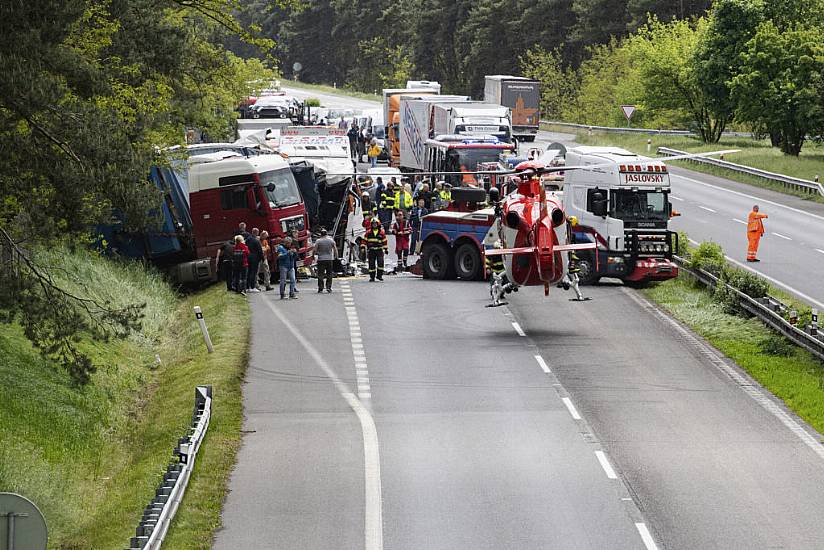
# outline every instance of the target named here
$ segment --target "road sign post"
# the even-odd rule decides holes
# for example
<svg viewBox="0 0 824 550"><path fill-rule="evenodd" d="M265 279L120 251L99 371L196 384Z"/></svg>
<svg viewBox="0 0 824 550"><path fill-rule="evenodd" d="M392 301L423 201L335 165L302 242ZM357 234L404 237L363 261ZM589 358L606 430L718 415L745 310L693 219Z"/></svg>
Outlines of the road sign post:
<svg viewBox="0 0 824 550"><path fill-rule="evenodd" d="M636 105L621 105L621 109L629 125L631 125L631 120L634 113L636 109Z"/></svg>
<svg viewBox="0 0 824 550"><path fill-rule="evenodd" d="M0 492L0 550L45 550L47 546L48 536L47 528L44 517L37 507L29 500L17 494Z"/></svg>

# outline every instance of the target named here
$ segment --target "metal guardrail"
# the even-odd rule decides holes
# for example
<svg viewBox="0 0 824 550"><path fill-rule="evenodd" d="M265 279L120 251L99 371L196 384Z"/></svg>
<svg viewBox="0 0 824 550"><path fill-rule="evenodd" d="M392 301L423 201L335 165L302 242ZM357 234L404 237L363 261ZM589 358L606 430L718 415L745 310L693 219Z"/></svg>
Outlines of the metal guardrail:
<svg viewBox="0 0 824 550"><path fill-rule="evenodd" d="M212 386L197 386L195 390L195 403L191 426L187 434L180 439L154 498L144 510L143 516L136 529L135 536L131 538L127 550L155 550L160 548L173 518L184 495L195 461L197 453L206 434L211 416Z"/></svg>
<svg viewBox="0 0 824 550"><path fill-rule="evenodd" d="M635 133L657 135L667 135L688 136L695 135L695 132L688 130L665 130L645 128L619 127L611 127L570 123L557 121L541 120L540 123L590 131L597 131L609 133ZM753 138L752 133L744 132L723 132L722 136L729 137L742 137Z"/></svg>
<svg viewBox="0 0 824 550"><path fill-rule="evenodd" d="M803 329L799 328L785 319L783 315L789 308L778 300L769 296L759 299L754 298L727 284L728 288L736 294L740 307L763 322L771 328L796 344L806 349L820 359L824 360L824 333L815 325L809 325ZM673 260L678 264L680 269L709 288L715 289L721 283L718 277L702 269L696 269L689 267L684 259L673 255Z"/></svg>
<svg viewBox="0 0 824 550"><path fill-rule="evenodd" d="M694 157L686 161L710 165L758 177L781 184L788 188L810 194L814 194L818 193L824 197L824 186L819 182L801 179L730 162L724 160L706 157ZM677 150L665 147L657 147L658 156L671 156L687 154L687 152Z"/></svg>

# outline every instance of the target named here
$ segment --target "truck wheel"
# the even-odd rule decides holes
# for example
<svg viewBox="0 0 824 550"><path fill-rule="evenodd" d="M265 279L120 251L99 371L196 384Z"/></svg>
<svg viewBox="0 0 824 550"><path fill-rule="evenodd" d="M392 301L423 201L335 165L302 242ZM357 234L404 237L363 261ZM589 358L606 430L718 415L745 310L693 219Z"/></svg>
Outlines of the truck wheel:
<svg viewBox="0 0 824 550"><path fill-rule="evenodd" d="M425 276L431 279L440 280L451 279L455 277L454 267L452 261L450 250L447 246L439 243L427 244L423 249L423 267Z"/></svg>
<svg viewBox="0 0 824 550"><path fill-rule="evenodd" d="M536 137L535 135L530 135L526 136L522 136L521 139L522 141L526 142L530 142L530 143L535 141Z"/></svg>
<svg viewBox="0 0 824 550"><path fill-rule="evenodd" d="M576 262L580 270L578 274L580 284L591 285L595 284L599 281L600 277L596 275L595 267L591 258L581 258Z"/></svg>
<svg viewBox="0 0 824 550"><path fill-rule="evenodd" d="M457 277L463 280L475 280L479 279L482 272L482 266L480 252L474 244L466 243L459 246L455 254L454 266Z"/></svg>

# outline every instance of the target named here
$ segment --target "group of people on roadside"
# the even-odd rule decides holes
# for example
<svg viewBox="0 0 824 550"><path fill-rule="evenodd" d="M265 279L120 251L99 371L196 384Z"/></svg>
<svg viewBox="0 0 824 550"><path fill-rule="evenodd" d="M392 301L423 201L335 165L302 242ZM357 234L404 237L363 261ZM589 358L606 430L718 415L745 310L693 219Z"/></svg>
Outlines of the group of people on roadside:
<svg viewBox="0 0 824 550"><path fill-rule="evenodd" d="M291 236L271 238L267 232L254 228L248 233L246 223L242 222L231 239L227 240L217 252L216 261L220 278L226 281L227 289L245 296L247 292L260 292L261 284L266 292L274 289L271 285L273 272L278 277L280 298L287 299L287 282L289 299L297 299L299 291L297 287L297 269L299 261L298 244L297 238ZM332 292L333 263L338 257L337 245L325 229L321 229L319 238L313 243L312 248L317 261L318 283L318 292Z"/></svg>

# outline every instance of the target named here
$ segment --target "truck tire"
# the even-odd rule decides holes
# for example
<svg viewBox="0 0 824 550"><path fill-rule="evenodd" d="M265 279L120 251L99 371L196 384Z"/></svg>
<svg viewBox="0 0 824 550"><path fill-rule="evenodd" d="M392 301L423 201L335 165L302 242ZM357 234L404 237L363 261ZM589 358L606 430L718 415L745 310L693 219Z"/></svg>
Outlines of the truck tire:
<svg viewBox="0 0 824 550"><path fill-rule="evenodd" d="M587 285L596 285L600 278L596 273L594 263L591 257L585 257L578 260L579 273L578 274L580 284Z"/></svg>
<svg viewBox="0 0 824 550"><path fill-rule="evenodd" d="M455 272L450 250L446 245L438 243L424 245L422 253L423 261L423 270L426 278L437 280L453 279L455 276Z"/></svg>
<svg viewBox="0 0 824 550"><path fill-rule="evenodd" d="M480 253L476 245L469 243L465 243L458 247L454 257L454 269L457 277L463 280L476 280L480 279L483 272L482 263Z"/></svg>
<svg viewBox="0 0 824 550"><path fill-rule="evenodd" d="M520 139L521 141L530 143L535 141L536 137L535 135L529 135L525 136L522 136Z"/></svg>

